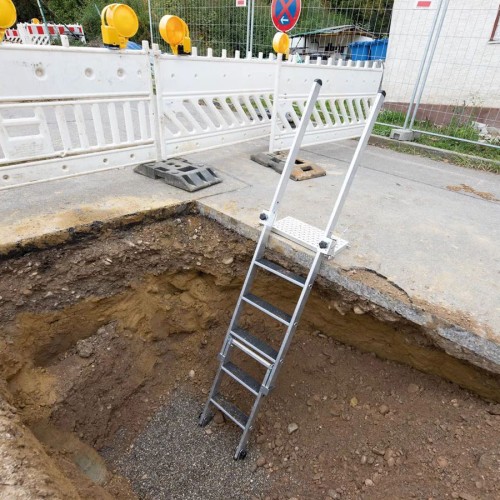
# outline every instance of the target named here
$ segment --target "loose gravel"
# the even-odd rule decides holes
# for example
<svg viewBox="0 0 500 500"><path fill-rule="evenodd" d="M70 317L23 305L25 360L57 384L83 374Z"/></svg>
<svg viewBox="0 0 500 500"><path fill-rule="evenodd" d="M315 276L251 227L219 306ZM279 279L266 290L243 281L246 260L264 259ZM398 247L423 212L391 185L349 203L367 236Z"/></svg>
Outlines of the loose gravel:
<svg viewBox="0 0 500 500"><path fill-rule="evenodd" d="M202 403L192 394L180 390L172 399L155 414L142 433L137 437L129 451L114 461L115 469L130 480L137 495L142 499L202 500L238 499L258 497L266 490L267 474L265 470L256 466L257 454L249 453L245 460L234 461L233 456L240 434L236 426L229 423L218 425L213 420L206 428L200 428L197 423L197 418L201 411Z"/></svg>

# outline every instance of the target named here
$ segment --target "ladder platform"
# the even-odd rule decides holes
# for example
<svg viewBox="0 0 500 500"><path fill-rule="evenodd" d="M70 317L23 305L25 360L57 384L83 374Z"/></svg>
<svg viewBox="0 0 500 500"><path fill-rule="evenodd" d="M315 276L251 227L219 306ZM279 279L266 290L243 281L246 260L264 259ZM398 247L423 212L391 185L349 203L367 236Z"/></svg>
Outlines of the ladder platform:
<svg viewBox="0 0 500 500"><path fill-rule="evenodd" d="M242 328L238 327L234 327L231 331L231 335L238 340L244 344L250 347L254 350L262 357L268 359L272 364L277 360L278 352L266 343Z"/></svg>
<svg viewBox="0 0 500 500"><path fill-rule="evenodd" d="M292 317L285 312L277 308L268 302L261 298L256 296L251 293L247 293L242 296L243 300L253 306L270 316L288 326L290 324Z"/></svg>
<svg viewBox="0 0 500 500"><path fill-rule="evenodd" d="M324 231L316 227L289 216L277 221L273 227L272 232L279 235L313 251L317 251L319 247L319 243L324 237ZM347 241L334 235L332 238L336 241L335 247L330 251L330 255L336 255L349 244Z"/></svg>
<svg viewBox="0 0 500 500"><path fill-rule="evenodd" d="M226 399L220 394L217 394L210 399L210 400L214 405L240 427L243 429L245 429L248 420L248 416L236 406L232 403Z"/></svg>
<svg viewBox="0 0 500 500"><path fill-rule="evenodd" d="M306 278L294 273L275 263L263 258L255 260L256 265L296 285L302 287L305 285Z"/></svg>
<svg viewBox="0 0 500 500"><path fill-rule="evenodd" d="M255 395L258 395L260 388L260 384L251 376L242 369L233 363L227 360L222 366L222 370Z"/></svg>

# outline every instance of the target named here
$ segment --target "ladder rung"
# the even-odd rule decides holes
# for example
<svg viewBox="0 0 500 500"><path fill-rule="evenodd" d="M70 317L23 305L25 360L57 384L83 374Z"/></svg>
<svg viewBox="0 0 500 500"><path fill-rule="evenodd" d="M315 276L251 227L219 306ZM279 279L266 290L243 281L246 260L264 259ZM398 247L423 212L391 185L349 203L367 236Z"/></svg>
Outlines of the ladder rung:
<svg viewBox="0 0 500 500"><path fill-rule="evenodd" d="M231 332L232 336L253 349L261 356L267 359L273 363L277 360L278 352L266 343L243 329L239 327L235 327Z"/></svg>
<svg viewBox="0 0 500 500"><path fill-rule="evenodd" d="M240 427L243 429L245 429L248 420L248 416L242 411L232 403L224 398L221 394L217 394L209 400L220 410L232 420Z"/></svg>
<svg viewBox="0 0 500 500"><path fill-rule="evenodd" d="M277 308L263 299L256 296L250 293L246 293L243 297L242 296L243 300L252 305L263 312L288 326L290 323L292 317L285 312Z"/></svg>
<svg viewBox="0 0 500 500"><path fill-rule="evenodd" d="M262 258L255 261L255 264L264 269L298 286L303 287L305 284L306 279L299 275L290 271L275 263L263 258Z"/></svg>
<svg viewBox="0 0 500 500"><path fill-rule="evenodd" d="M255 395L258 395L260 388L260 384L251 376L239 367L232 362L228 361L222 365L223 372L225 372Z"/></svg>
<svg viewBox="0 0 500 500"><path fill-rule="evenodd" d="M233 336L232 335L231 345L236 347L246 354L254 359L262 365L267 369L268 369L274 364L265 358L260 355L255 351L252 348L248 347Z"/></svg>

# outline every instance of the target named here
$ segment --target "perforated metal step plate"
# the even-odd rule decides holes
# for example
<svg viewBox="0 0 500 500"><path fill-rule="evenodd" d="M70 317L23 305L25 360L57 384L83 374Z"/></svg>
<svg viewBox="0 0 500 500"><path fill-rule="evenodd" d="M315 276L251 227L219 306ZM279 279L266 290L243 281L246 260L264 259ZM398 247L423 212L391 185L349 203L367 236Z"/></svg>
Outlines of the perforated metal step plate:
<svg viewBox="0 0 500 500"><path fill-rule="evenodd" d="M324 231L318 228L289 216L276 222L273 227L272 232L292 241L304 247L314 251L318 250L319 242L324 238ZM347 247L349 241L347 241L334 235L332 237L336 242L335 247L330 251L330 255L334 256Z"/></svg>
<svg viewBox="0 0 500 500"><path fill-rule="evenodd" d="M187 160L182 158L172 158L164 161L144 163L134 168L135 172L154 179L162 178L164 182L175 187L191 192L199 190L221 182L222 182L211 168L198 164L194 164Z"/></svg>

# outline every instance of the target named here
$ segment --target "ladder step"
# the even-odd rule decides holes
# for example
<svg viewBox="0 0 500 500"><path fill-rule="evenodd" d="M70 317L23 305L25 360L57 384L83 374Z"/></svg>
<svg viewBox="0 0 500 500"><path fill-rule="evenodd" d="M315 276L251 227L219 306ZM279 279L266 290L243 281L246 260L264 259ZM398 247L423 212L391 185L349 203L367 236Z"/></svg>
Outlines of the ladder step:
<svg viewBox="0 0 500 500"><path fill-rule="evenodd" d="M210 400L216 407L243 429L245 429L248 420L248 416L236 406L232 403L226 399L220 394L217 394L210 399Z"/></svg>
<svg viewBox="0 0 500 500"><path fill-rule="evenodd" d="M231 376L231 377L242 385L255 395L258 395L260 388L260 384L251 376L239 367L232 362L228 361L222 365L222 370Z"/></svg>
<svg viewBox="0 0 500 500"><path fill-rule="evenodd" d="M255 264L264 269L298 286L303 287L305 284L306 278L299 275L290 271L275 263L263 258L262 258L255 261Z"/></svg>
<svg viewBox="0 0 500 500"><path fill-rule="evenodd" d="M240 327L235 327L231 332L232 336L253 349L262 357L266 358L273 363L277 360L278 352L269 345Z"/></svg>
<svg viewBox="0 0 500 500"><path fill-rule="evenodd" d="M292 318L289 314L277 308L263 299L256 296L250 293L246 293L242 297L244 301L252 305L263 312L288 326Z"/></svg>

